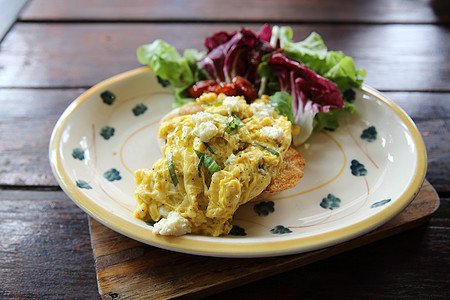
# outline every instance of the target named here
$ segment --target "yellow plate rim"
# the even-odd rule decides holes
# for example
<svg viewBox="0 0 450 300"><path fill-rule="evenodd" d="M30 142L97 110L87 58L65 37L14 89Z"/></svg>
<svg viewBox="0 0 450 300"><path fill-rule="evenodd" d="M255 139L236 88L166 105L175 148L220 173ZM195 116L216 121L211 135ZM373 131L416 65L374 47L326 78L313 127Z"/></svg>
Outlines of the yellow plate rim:
<svg viewBox="0 0 450 300"><path fill-rule="evenodd" d="M232 239L212 238L208 240L196 240L180 237L171 237L155 235L147 228L142 227L117 217L93 201L79 189L63 167L59 147L63 131L71 114L85 101L95 94L113 84L152 70L147 67L142 67L119 74L101 82L86 91L71 103L58 120L52 133L49 145L49 158L52 171L62 189L78 206L92 217L106 226L124 235L147 244L170 250L186 253L210 256L231 257L264 257L299 253L323 248L343 242L375 229L388 221L400 212L414 199L422 184L426 174L427 158L425 145L419 131L410 117L397 105L387 97L378 91L364 84L361 88L363 92L376 98L397 114L407 127L414 142L416 151L417 166L415 172L416 176L409 183L405 191L387 208L365 219L345 227L332 230L317 235L270 242L247 242L243 239Z"/></svg>

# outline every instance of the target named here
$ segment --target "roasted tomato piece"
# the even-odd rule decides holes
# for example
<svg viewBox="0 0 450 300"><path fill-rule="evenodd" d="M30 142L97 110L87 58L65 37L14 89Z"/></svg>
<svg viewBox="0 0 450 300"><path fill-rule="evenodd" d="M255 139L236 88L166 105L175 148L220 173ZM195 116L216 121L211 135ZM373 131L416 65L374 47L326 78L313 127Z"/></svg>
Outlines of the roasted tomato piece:
<svg viewBox="0 0 450 300"><path fill-rule="evenodd" d="M258 94L257 90L255 88L249 81L242 77L236 76L238 77L233 78L232 82L238 91L245 97L247 101L252 101L257 98Z"/></svg>
<svg viewBox="0 0 450 300"><path fill-rule="evenodd" d="M203 94L205 92L210 90L207 89L216 84L216 82L212 80L204 80L196 83L192 86L191 86L188 91L191 98L197 98Z"/></svg>
<svg viewBox="0 0 450 300"><path fill-rule="evenodd" d="M242 95L250 102L257 98L257 91L250 82L245 79L241 77L235 77L231 83L223 82L216 82L212 80L206 80L198 82L192 86L188 90L190 97L197 98L205 92L212 92L218 94L222 93L228 96L233 96Z"/></svg>
<svg viewBox="0 0 450 300"><path fill-rule="evenodd" d="M228 96L236 96L239 94L234 84L225 82L220 82L207 88L209 92L212 92L218 94L222 93Z"/></svg>

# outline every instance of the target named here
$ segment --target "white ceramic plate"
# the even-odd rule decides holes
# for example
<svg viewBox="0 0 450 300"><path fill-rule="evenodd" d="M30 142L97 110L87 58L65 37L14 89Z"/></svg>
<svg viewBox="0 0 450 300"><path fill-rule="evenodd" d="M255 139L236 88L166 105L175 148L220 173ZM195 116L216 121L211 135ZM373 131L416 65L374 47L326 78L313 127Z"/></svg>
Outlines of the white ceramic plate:
<svg viewBox="0 0 450 300"><path fill-rule="evenodd" d="M84 93L70 105L57 122L51 138L49 154L53 172L62 188L75 203L91 216L110 228L129 237L151 245L176 251L201 255L231 257L255 257L293 254L322 248L354 238L378 227L400 212L414 197L422 184L426 171L426 151L421 136L411 119L397 105L377 91L367 86L356 92L355 103L358 112L345 118L335 132L326 131L313 135L308 142L309 147L302 146L297 149L306 159L305 176L296 187L257 205L248 203L237 210L233 223L238 234L225 237L210 237L191 235L176 237L159 236L152 233L150 225L132 216L135 208L133 170L144 167L149 167L162 156L156 139L158 120L171 109L173 97L171 88L163 86L149 68L141 68L118 75L98 84Z"/></svg>

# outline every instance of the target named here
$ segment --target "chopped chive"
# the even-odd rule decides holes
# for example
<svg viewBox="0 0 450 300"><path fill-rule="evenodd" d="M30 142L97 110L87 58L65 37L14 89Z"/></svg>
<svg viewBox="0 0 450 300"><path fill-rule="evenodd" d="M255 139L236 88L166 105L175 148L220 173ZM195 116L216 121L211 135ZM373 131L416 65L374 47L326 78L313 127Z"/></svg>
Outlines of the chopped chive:
<svg viewBox="0 0 450 300"><path fill-rule="evenodd" d="M280 153L275 150L267 147L260 144L254 144L246 142L238 142L240 143L249 145L258 146L264 149L277 156L278 158Z"/></svg>
<svg viewBox="0 0 450 300"><path fill-rule="evenodd" d="M227 124L226 128L225 129L225 133L232 135L237 133L236 131L243 127L245 125L241 125L242 123L242 121L236 114L232 113L230 117L231 117L231 119Z"/></svg>
<svg viewBox="0 0 450 300"><path fill-rule="evenodd" d="M277 156L277 157L279 156L279 152L277 152L277 151L267 147L259 144L254 144L256 145L263 148L273 154Z"/></svg>
<svg viewBox="0 0 450 300"><path fill-rule="evenodd" d="M204 144L209 151L213 154L215 155L216 154L208 144L204 142Z"/></svg>
<svg viewBox="0 0 450 300"><path fill-rule="evenodd" d="M202 105L209 106L214 106L216 107L222 105L222 101L217 101L213 103L206 103Z"/></svg>
<svg viewBox="0 0 450 300"><path fill-rule="evenodd" d="M177 186L178 182L178 180L174 169L172 157L173 155L173 153L169 153L167 157L167 159L168 167L171 178L174 185Z"/></svg>
<svg viewBox="0 0 450 300"><path fill-rule="evenodd" d="M235 113L231 113L231 116L236 119L240 121L241 121L241 118L237 115Z"/></svg>
<svg viewBox="0 0 450 300"><path fill-rule="evenodd" d="M201 161L203 156L203 165L211 172L215 172L221 170L221 168L211 157L206 154L201 152L194 149L195 152ZM200 166L200 161L199 164Z"/></svg>
<svg viewBox="0 0 450 300"><path fill-rule="evenodd" d="M201 167L204 161L204 156L202 155L199 160L199 162L197 168L198 172L198 176L201 177Z"/></svg>
<svg viewBox="0 0 450 300"><path fill-rule="evenodd" d="M205 154L204 158L204 162L203 163L208 170L208 171L213 172L215 172L221 170L221 168L212 158Z"/></svg>
<svg viewBox="0 0 450 300"><path fill-rule="evenodd" d="M206 113L213 114L217 114L223 116L227 116L223 114L224 113L216 112L208 112Z"/></svg>

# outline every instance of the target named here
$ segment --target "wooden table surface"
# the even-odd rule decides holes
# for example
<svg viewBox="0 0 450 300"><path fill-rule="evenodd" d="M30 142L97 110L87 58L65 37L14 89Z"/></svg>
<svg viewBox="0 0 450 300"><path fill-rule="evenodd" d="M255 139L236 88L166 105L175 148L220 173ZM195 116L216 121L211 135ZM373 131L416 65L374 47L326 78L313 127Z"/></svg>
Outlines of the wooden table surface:
<svg viewBox="0 0 450 300"><path fill-rule="evenodd" d="M256 30L266 23L293 26L295 40L304 39L312 30L321 34L329 49L342 51L354 57L357 67L367 70L366 83L383 92L404 109L416 123L426 144L428 156L428 169L426 178L438 192L442 204L430 222L415 229L309 265L218 294L213 298L226 299L237 296L262 299L285 298L450 298L450 234L449 143L450 91L450 2L446 0L378 0L366 1L332 0L317 1L299 0L157 1L131 0L49 0L9 1L1 0L0 49L0 298L99 299L87 217L61 190L51 172L48 159L48 142L55 122L67 106L81 93L96 83L118 73L139 67L134 51L139 46L161 37L181 51L186 48L202 49L205 37L219 30L233 31L243 26Z"/></svg>

